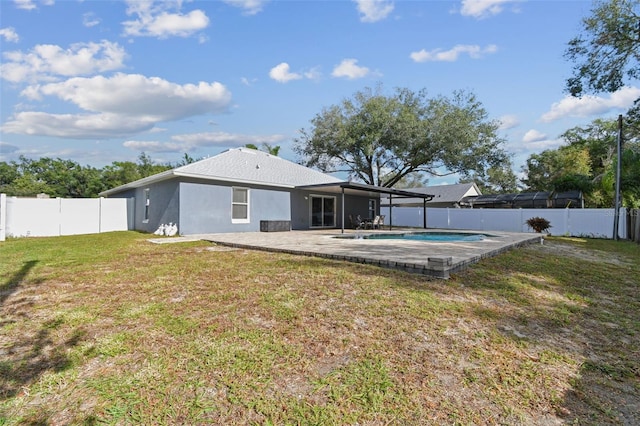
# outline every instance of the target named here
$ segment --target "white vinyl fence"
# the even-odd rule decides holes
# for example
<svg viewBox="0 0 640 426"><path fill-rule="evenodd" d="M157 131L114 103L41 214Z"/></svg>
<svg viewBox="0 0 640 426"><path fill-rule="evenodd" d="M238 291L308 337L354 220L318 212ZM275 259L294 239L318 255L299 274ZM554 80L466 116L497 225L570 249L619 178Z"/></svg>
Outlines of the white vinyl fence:
<svg viewBox="0 0 640 426"><path fill-rule="evenodd" d="M7 237L54 236L99 233L132 229L133 221L133 200L122 198L104 199L106 198L78 199L55 198L47 199L8 197L4 194L0 194L0 242Z"/></svg>
<svg viewBox="0 0 640 426"><path fill-rule="evenodd" d="M615 210L611 209L467 209L445 208L426 208L427 228L479 230L477 231L533 232L526 224L527 219L534 217L542 217L548 220L552 226L549 231L552 235L565 236L577 236L601 238L613 238L613 233ZM385 225L391 223L395 226L423 227L423 209L419 207L393 207L390 214L388 207L381 207L381 214L385 215ZM625 209L620 209L619 238L626 238L627 234L625 217L626 213Z"/></svg>

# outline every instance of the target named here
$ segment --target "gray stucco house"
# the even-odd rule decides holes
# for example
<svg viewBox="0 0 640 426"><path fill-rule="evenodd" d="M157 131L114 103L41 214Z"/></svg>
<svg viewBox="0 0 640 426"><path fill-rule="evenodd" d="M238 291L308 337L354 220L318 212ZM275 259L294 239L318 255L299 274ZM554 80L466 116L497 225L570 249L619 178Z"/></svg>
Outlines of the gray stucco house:
<svg viewBox="0 0 640 426"><path fill-rule="evenodd" d="M247 148L237 148L228 150L214 156L105 191L100 196L134 198L133 229L152 233L162 224L177 223L179 235L232 232L253 232L265 230L264 224L275 223L296 230L339 228L350 227L349 216L373 217L379 214L381 192L401 196L424 197L424 195L344 181L334 177L267 153Z"/></svg>

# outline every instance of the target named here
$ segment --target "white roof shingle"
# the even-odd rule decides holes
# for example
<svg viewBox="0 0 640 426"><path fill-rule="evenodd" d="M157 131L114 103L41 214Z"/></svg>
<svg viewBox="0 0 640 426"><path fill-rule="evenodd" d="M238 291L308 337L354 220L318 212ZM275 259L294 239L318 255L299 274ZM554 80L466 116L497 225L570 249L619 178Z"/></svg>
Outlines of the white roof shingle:
<svg viewBox="0 0 640 426"><path fill-rule="evenodd" d="M180 175L199 175L210 179L217 178L227 181L234 181L295 187L296 186L340 182L341 180L337 178L264 152L246 148L228 149L220 154L194 163L179 167L173 170Z"/></svg>
<svg viewBox="0 0 640 426"><path fill-rule="evenodd" d="M255 184L284 187L291 187L335 183L342 182L337 178L267 153L243 147L227 150L215 156L208 158L148 177L103 192L99 195L110 195L124 190L141 186L179 176L248 184Z"/></svg>

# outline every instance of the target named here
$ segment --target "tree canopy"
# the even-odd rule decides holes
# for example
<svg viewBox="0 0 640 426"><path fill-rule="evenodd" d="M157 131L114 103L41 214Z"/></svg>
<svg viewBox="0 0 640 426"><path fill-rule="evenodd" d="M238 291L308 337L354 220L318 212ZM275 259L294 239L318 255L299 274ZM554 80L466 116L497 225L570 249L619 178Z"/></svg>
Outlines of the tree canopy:
<svg viewBox="0 0 640 426"><path fill-rule="evenodd" d="M264 144L263 142L260 149L257 145L251 143L245 144L245 147L256 150L261 150L271 155L278 156L281 148L278 144L274 146L268 143L264 142Z"/></svg>
<svg viewBox="0 0 640 426"><path fill-rule="evenodd" d="M459 173L465 176L475 175L486 178L489 168L498 167L510 159L502 148L503 140L497 136L498 122L490 120L486 111L473 93L458 90L449 97L441 96L429 98L425 90L415 92L405 88L399 88L390 96L385 96L380 86L375 89L367 88L354 94L352 98L343 100L341 104L325 108L311 120L312 127L300 130L301 136L294 141L294 149L305 165L327 172L346 171L350 177L368 184L392 188L410 174L421 173L437 176Z"/></svg>
<svg viewBox="0 0 640 426"><path fill-rule="evenodd" d="M613 92L625 87L629 82L640 79L640 0L600 0L595 2L590 15L582 20L582 33L569 42L565 57L574 63L573 74L566 82L566 87L571 96L581 96L586 93ZM615 171L613 166L616 141L614 134L615 122L611 121L606 127L599 125L592 127L593 132L578 128L575 134L568 132L564 135L570 146L575 147L581 146L589 151L590 163L590 176L593 186L592 201L597 205L609 205L612 201ZM640 177L638 172L640 125L640 97L626 114L623 129L624 144L621 159L621 187L623 204L629 207L639 207ZM565 177L563 183L569 185L572 180ZM574 180L574 186L579 181Z"/></svg>
<svg viewBox="0 0 640 426"><path fill-rule="evenodd" d="M613 205L615 175L617 132L617 121L597 119L585 127L578 126L568 130L561 136L566 143L556 149L551 149L529 156L523 169L525 176L522 181L528 190L555 191L581 190L585 195L585 199L587 207L609 207ZM622 157L621 188L624 206L636 208L640 207L640 141L628 132Z"/></svg>
<svg viewBox="0 0 640 426"><path fill-rule="evenodd" d="M566 82L567 90L574 96L579 96L591 92L614 92L625 86L625 79L637 80L640 76L640 0L609 0L596 2L591 15L583 19L582 33L569 42L565 55L568 60L574 63L573 74Z"/></svg>
<svg viewBox="0 0 640 426"><path fill-rule="evenodd" d="M55 159L45 157L35 160L20 156L19 161L5 162L0 162L0 193L5 193L10 196L34 196L43 192L52 197L75 198L86 198L97 197L100 192L121 185L194 161L186 153L181 164L174 165L153 163L148 155L141 153L137 163L129 162L115 162L101 169L88 166L83 166L71 160Z"/></svg>

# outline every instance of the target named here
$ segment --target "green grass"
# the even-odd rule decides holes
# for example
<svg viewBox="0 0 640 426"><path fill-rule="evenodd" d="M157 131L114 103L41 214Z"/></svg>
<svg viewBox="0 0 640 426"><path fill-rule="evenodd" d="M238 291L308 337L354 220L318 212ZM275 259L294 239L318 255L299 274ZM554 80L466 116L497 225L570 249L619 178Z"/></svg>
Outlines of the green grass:
<svg viewBox="0 0 640 426"><path fill-rule="evenodd" d="M124 232L72 237L9 239L0 246L0 425L45 424L253 424L257 425L396 424L632 424L640 422L640 246L633 243L574 238L548 238L544 246L534 245L485 260L445 281L369 266L306 257L251 251L211 251L205 242L153 245L143 233Z"/></svg>

